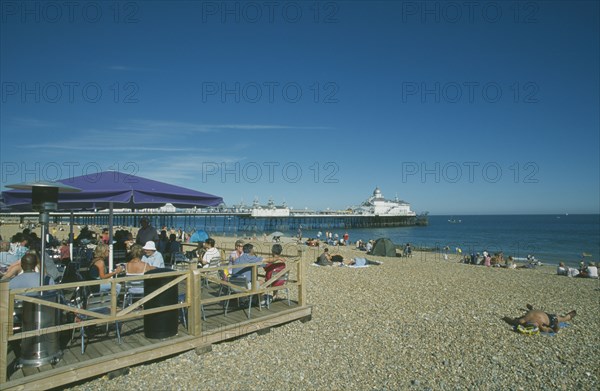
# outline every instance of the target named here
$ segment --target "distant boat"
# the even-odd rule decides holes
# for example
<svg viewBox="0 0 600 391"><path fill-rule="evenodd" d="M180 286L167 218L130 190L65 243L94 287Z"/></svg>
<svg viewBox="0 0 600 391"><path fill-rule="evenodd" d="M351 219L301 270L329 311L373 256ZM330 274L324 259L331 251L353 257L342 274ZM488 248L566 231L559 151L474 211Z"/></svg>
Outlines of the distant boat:
<svg viewBox="0 0 600 391"><path fill-rule="evenodd" d="M460 223L463 221L459 219L450 218L452 219L448 219L448 223L454 224L459 223Z"/></svg>

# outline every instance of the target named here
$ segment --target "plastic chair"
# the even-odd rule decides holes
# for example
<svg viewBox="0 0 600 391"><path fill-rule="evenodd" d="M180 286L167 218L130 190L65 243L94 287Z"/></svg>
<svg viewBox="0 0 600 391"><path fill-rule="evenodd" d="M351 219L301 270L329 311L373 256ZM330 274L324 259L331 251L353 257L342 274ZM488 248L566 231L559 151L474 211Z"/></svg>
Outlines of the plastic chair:
<svg viewBox="0 0 600 391"><path fill-rule="evenodd" d="M100 292L96 293L91 293L85 298L85 302L78 302L79 308L83 307L85 309L100 314L110 315L111 311L111 307L112 297L110 292ZM83 355L85 351L85 331L83 325L80 329L81 343L81 351ZM121 343L120 328L120 322L115 321L117 340L120 345ZM84 321L90 319L87 315L77 314L76 316L80 321ZM109 329L109 325L107 322L106 327L106 335L108 335ZM75 330L77 329L73 329L71 340L74 338Z"/></svg>
<svg viewBox="0 0 600 391"><path fill-rule="evenodd" d="M279 278L269 285L269 287L278 286L282 286L282 288L277 290L285 291L287 299L287 306L291 306L290 296L289 292L289 288L287 286L287 282L289 278L289 270ZM267 274L266 280L268 281L272 274L276 274L285 268L285 265L281 265L283 266L274 268L272 272ZM266 301L266 305L269 310L270 308L271 300L268 295L265 301Z"/></svg>
<svg viewBox="0 0 600 391"><path fill-rule="evenodd" d="M221 266L221 256L217 256L212 258L209 260L208 268L211 268ZM209 275L218 276L218 271L212 271L207 273L206 274L207 277ZM207 288L209 287L209 280L205 276L204 280Z"/></svg>
<svg viewBox="0 0 600 391"><path fill-rule="evenodd" d="M227 291L227 295L234 293L241 293L248 292L248 283L245 277L229 277L228 282L233 285L238 287L241 289L237 289L229 285L226 285ZM251 314L252 301L254 294L248 297L248 311L247 316L250 320ZM225 306L225 315L227 315L229 303L229 300L227 300ZM262 307L260 300L259 294L256 294L258 300L257 300L259 304L259 308L263 308ZM240 303L240 299L238 297L238 307Z"/></svg>
<svg viewBox="0 0 600 391"><path fill-rule="evenodd" d="M144 280L137 280L135 281L127 281L125 284L125 292L123 300L123 309L132 304L134 299L140 299L144 297Z"/></svg>

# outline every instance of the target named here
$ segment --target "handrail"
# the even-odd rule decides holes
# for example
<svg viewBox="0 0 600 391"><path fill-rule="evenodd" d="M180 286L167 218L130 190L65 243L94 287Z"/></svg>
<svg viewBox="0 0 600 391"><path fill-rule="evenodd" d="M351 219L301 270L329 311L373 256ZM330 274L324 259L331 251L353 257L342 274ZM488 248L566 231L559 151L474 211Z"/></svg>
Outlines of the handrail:
<svg viewBox="0 0 600 391"><path fill-rule="evenodd" d="M8 352L8 342L88 326L124 321L155 313L188 308L188 331L191 336L201 337L203 328L200 310L202 304L209 304L251 295L260 294L290 287L297 287L299 306L305 306L306 286L304 279L304 264L301 251L297 250L297 257L288 257L283 270L273 274L270 280L258 283L258 268L268 264L265 262L233 265L237 268L251 268L252 272L251 288L235 286L225 281L207 275L216 271L228 269L233 266L228 264L199 269L194 261L187 270L173 271L137 276L128 276L107 279L75 282L30 288L9 289L8 281L0 281L0 307L2 315L0 322L0 382L7 382ZM13 334L13 308L16 300L51 307L62 311L94 317L84 321L67 323ZM90 287L111 283L112 298L110 315L101 314L58 302L47 301L38 296L29 296L33 293L74 289L80 287ZM170 277L170 281L130 306L123 309L117 306L116 285L130 281L147 280ZM150 300L180 283L186 283L186 298L184 302L149 309L141 307ZM238 293L203 299L201 293L201 278L223 285L235 287ZM287 273L293 273L296 279L288 278L283 286L269 286ZM234 249L221 249L226 252Z"/></svg>

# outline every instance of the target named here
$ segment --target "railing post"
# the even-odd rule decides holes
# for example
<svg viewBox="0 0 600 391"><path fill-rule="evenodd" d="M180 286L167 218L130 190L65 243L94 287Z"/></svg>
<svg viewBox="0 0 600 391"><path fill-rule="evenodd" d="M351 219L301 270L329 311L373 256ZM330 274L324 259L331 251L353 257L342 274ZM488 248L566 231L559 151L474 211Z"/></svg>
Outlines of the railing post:
<svg viewBox="0 0 600 391"><path fill-rule="evenodd" d="M0 312L6 317L0 320L0 383L5 383L7 380L7 364L9 327L11 327L12 322L11 320L13 315L11 310L9 314L9 281L0 281Z"/></svg>
<svg viewBox="0 0 600 391"><path fill-rule="evenodd" d="M194 261L190 266L188 280L186 301L190 303L188 310L188 332L194 336L200 336L202 328L201 303L201 277L200 273L194 273L197 268L197 264Z"/></svg>
<svg viewBox="0 0 600 391"><path fill-rule="evenodd" d="M300 307L305 306L306 296L306 286L304 282L305 276L305 267L303 253L302 249L298 247L298 258L299 258L297 275L298 273L298 303Z"/></svg>

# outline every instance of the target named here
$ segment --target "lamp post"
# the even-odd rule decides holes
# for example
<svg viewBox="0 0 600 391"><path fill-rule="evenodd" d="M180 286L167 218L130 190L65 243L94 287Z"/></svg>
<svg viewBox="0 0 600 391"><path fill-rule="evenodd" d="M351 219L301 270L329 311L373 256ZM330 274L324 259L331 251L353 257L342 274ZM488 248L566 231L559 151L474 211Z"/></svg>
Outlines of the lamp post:
<svg viewBox="0 0 600 391"><path fill-rule="evenodd" d="M41 225L41 244L40 267L40 286L43 286L45 270L46 245L49 220L49 213L58 210L58 193L69 193L80 192L80 189L57 182L43 181L32 182L10 185L5 187L20 190L30 190L32 193L32 209L39 212L39 222Z"/></svg>

